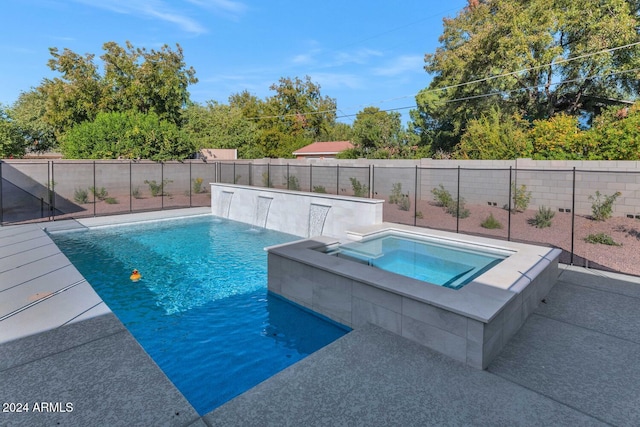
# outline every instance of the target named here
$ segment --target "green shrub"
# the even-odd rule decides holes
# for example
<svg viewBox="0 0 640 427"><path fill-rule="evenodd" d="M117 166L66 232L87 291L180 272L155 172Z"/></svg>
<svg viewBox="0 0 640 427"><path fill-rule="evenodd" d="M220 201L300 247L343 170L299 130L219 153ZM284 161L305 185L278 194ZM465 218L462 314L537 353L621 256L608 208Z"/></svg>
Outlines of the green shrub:
<svg viewBox="0 0 640 427"><path fill-rule="evenodd" d="M415 217L418 219L423 219L423 217L424 217L422 212L421 211L417 211L415 214Z"/></svg>
<svg viewBox="0 0 640 427"><path fill-rule="evenodd" d="M503 227L501 223L494 217L492 213L490 213L490 214L481 224L482 228L493 229L502 229Z"/></svg>
<svg viewBox="0 0 640 427"><path fill-rule="evenodd" d="M612 216L613 204L615 201L621 194L619 191L609 196L602 194L601 195L599 191L595 191L595 197L591 195L587 198L594 203L592 203L592 218L597 221L603 221L610 218Z"/></svg>
<svg viewBox="0 0 640 427"><path fill-rule="evenodd" d="M288 190L300 191L300 187L298 178L294 175L290 175L288 178L285 176L286 185Z"/></svg>
<svg viewBox="0 0 640 427"><path fill-rule="evenodd" d="M80 204L84 204L89 203L88 195L88 191L87 190L78 188L79 189L75 189L74 194L74 201Z"/></svg>
<svg viewBox="0 0 640 427"><path fill-rule="evenodd" d="M453 203L453 199L450 193L446 190L441 183L438 188L433 188L431 192L434 196L434 200L435 200L437 205L443 207L447 207Z"/></svg>
<svg viewBox="0 0 640 427"><path fill-rule="evenodd" d="M411 204L410 199L408 196L404 195L403 194L399 202L398 203L398 208L401 210L405 211L409 211L410 209Z"/></svg>
<svg viewBox="0 0 640 427"><path fill-rule="evenodd" d="M459 201L457 200L452 201L449 206L445 207L446 212L455 217L462 218L466 218L470 216L470 210L465 208L465 201L463 197L459 197Z"/></svg>
<svg viewBox="0 0 640 427"><path fill-rule="evenodd" d="M131 193L132 195L135 199L139 199L142 198L141 191L140 193L139 187L134 187L136 188L133 188Z"/></svg>
<svg viewBox="0 0 640 427"><path fill-rule="evenodd" d="M90 187L89 189L96 199L100 200L104 200L108 195L107 190L103 187L102 186L99 190L94 187Z"/></svg>
<svg viewBox="0 0 640 427"><path fill-rule="evenodd" d="M313 186L313 192L320 193L327 193L326 189L325 187L320 185L321 186Z"/></svg>
<svg viewBox="0 0 640 427"><path fill-rule="evenodd" d="M369 189L368 186L361 184L355 177L351 177L348 179L350 179L352 187L354 194L355 197L368 197L369 193Z"/></svg>
<svg viewBox="0 0 640 427"><path fill-rule="evenodd" d="M526 190L526 185L522 185L518 188L513 182L512 184L512 189L513 211L516 212L524 212L527 208L529 204L531 197L531 192Z"/></svg>
<svg viewBox="0 0 640 427"><path fill-rule="evenodd" d="M622 244L615 242L612 237L605 233L598 233L596 234L591 234L587 236L584 240L589 243L596 244L602 244L612 246L622 246Z"/></svg>
<svg viewBox="0 0 640 427"><path fill-rule="evenodd" d="M390 196L389 197L389 203L392 204L396 204L400 203L404 195L402 192L402 184L400 183L395 183L393 184L392 185L392 191Z"/></svg>
<svg viewBox="0 0 640 427"><path fill-rule="evenodd" d="M104 199L105 203L110 204L118 204L119 202L113 197L107 197Z"/></svg>
<svg viewBox="0 0 640 427"><path fill-rule="evenodd" d="M465 208L465 201L463 197L459 197L459 200L454 200L450 193L440 183L439 188L432 189L432 193L437 205L443 207L445 211L455 217L462 218L466 218L470 216L470 211Z"/></svg>
<svg viewBox="0 0 640 427"><path fill-rule="evenodd" d="M203 182L203 178L198 177L198 178L193 179L192 183L192 187L193 193L197 194L204 193L206 192L206 188L202 187Z"/></svg>
<svg viewBox="0 0 640 427"><path fill-rule="evenodd" d="M273 184L271 180L268 172L263 172L262 175L262 186L265 187L269 188L273 188Z"/></svg>
<svg viewBox="0 0 640 427"><path fill-rule="evenodd" d="M165 196L169 196L169 194L164 192L164 187L169 183L173 182L174 181L166 179L159 184L154 180L145 180L144 183L149 185L150 190L152 197L161 196L159 195Z"/></svg>
<svg viewBox="0 0 640 427"><path fill-rule="evenodd" d="M531 224L538 228L543 228L550 227L552 224L551 220L555 216L555 212L550 209L552 208L545 208L544 206L540 206L538 211L535 217L531 222Z"/></svg>

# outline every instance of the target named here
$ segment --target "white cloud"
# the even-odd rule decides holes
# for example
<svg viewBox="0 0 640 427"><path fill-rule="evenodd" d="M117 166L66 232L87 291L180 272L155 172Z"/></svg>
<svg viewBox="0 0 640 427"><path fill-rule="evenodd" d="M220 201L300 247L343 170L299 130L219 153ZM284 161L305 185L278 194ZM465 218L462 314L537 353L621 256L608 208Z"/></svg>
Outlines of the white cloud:
<svg viewBox="0 0 640 427"><path fill-rule="evenodd" d="M403 56L400 56L383 66L374 68L373 73L374 75L383 76L396 76L408 73L412 73L423 72L424 61L424 57L419 55L407 55Z"/></svg>
<svg viewBox="0 0 640 427"><path fill-rule="evenodd" d="M244 13L247 9L247 5L239 1L225 0L187 0L188 2L200 7L212 9L229 13L236 15Z"/></svg>
<svg viewBox="0 0 640 427"><path fill-rule="evenodd" d="M164 0L103 0L99 1L91 0L74 0L77 2L90 6L121 14L130 15L138 15L139 17L155 19L171 23L176 25L184 31L196 34L206 33L207 29L198 21L181 12L175 3ZM231 0L185 0L189 3L201 9L205 9L222 14L231 18L236 19L241 14L246 11L247 7L244 3Z"/></svg>

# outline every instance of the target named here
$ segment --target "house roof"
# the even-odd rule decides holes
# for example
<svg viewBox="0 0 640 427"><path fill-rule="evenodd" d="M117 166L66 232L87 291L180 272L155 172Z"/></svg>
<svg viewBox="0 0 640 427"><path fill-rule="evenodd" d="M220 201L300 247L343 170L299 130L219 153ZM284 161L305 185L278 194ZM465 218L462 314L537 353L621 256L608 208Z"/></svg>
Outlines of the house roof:
<svg viewBox="0 0 640 427"><path fill-rule="evenodd" d="M299 149L294 152L293 155L325 155L336 154L342 151L349 149L354 148L353 144L349 141L327 141L323 142L315 142Z"/></svg>

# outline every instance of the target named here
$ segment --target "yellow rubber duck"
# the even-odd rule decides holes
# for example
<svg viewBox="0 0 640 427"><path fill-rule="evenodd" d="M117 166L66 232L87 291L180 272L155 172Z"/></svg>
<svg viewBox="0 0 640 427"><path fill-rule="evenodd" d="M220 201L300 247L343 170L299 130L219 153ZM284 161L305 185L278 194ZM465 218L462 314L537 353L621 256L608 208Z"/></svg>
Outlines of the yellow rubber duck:
<svg viewBox="0 0 640 427"><path fill-rule="evenodd" d="M138 270L136 269L134 269L130 277L131 281L135 282L139 281L142 277Z"/></svg>

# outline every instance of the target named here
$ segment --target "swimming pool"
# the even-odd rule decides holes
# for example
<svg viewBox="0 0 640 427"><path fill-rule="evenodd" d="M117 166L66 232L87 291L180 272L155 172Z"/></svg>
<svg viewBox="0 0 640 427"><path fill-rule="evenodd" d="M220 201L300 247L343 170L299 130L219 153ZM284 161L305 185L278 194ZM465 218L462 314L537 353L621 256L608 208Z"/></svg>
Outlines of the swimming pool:
<svg viewBox="0 0 640 427"><path fill-rule="evenodd" d="M363 240L340 245L338 249L331 251L333 255L363 263L384 270L434 284L454 289L458 289L471 281L509 256L505 251L489 250L485 248L476 246L455 244L442 240L430 239L426 237L417 238L397 233L386 233Z"/></svg>
<svg viewBox="0 0 640 427"><path fill-rule="evenodd" d="M170 379L202 416L206 413L343 335L347 330L267 292L266 253L264 247L295 240L299 237L268 230L254 230L245 224L203 217L95 229L79 232L53 234L52 238ZM142 280L134 283L128 278L134 267L142 273Z"/></svg>

